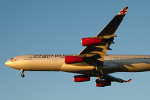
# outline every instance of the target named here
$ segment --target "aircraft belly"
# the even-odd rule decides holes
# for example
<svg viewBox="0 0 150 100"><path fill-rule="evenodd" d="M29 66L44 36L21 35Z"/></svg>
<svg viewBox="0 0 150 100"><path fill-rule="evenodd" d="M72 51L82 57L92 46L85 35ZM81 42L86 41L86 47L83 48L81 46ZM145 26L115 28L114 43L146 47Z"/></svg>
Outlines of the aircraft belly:
<svg viewBox="0 0 150 100"><path fill-rule="evenodd" d="M146 71L150 71L150 64L144 63L135 63L128 65L124 65L124 67L128 69L129 72L137 72Z"/></svg>
<svg viewBox="0 0 150 100"><path fill-rule="evenodd" d="M104 74L112 73L115 72L119 72L120 70L120 68L117 64L109 62L104 62L104 64L102 68Z"/></svg>
<svg viewBox="0 0 150 100"><path fill-rule="evenodd" d="M79 66L75 65L67 64L64 63L61 67L61 71L70 72L79 72L86 71L90 71L96 67L93 66L87 66L77 65Z"/></svg>
<svg viewBox="0 0 150 100"><path fill-rule="evenodd" d="M33 60L29 61L31 60L24 61L24 62L21 67L25 70L32 71L60 71L60 69L61 65L65 62L60 60L59 61L57 60L53 60L49 59L45 60L46 59L42 60L41 59L37 60Z"/></svg>
<svg viewBox="0 0 150 100"><path fill-rule="evenodd" d="M117 67L118 70L115 71L119 72L137 72L146 71L150 71L150 63L148 62L143 61L139 59L140 60L134 60L130 59L132 60L120 60L108 61L110 62L117 65L118 69Z"/></svg>

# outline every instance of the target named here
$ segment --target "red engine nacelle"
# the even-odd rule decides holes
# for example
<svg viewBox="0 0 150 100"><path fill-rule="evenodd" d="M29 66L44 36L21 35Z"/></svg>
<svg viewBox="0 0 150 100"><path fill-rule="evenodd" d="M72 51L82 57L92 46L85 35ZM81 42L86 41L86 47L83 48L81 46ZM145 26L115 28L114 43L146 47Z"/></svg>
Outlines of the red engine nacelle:
<svg viewBox="0 0 150 100"><path fill-rule="evenodd" d="M74 82L81 82L90 81L90 76L82 75L76 75L78 76L74 76Z"/></svg>
<svg viewBox="0 0 150 100"><path fill-rule="evenodd" d="M88 46L97 44L101 44L102 43L102 39L96 38L82 38L81 42L82 44L82 46Z"/></svg>
<svg viewBox="0 0 150 100"><path fill-rule="evenodd" d="M66 56L65 59L65 63L69 63L67 64L73 63L82 62L83 60L83 58L82 57L72 56Z"/></svg>
<svg viewBox="0 0 150 100"><path fill-rule="evenodd" d="M101 80L100 83L96 84L97 87L100 87L111 86L111 81L103 80Z"/></svg>

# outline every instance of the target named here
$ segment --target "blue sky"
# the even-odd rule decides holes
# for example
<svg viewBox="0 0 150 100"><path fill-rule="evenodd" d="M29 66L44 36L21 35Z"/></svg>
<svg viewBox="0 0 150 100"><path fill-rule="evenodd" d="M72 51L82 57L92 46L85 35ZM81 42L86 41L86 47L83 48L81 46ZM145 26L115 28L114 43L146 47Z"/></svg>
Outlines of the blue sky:
<svg viewBox="0 0 150 100"><path fill-rule="evenodd" d="M20 76L21 71L9 68L3 63L12 57L21 55L30 54L78 54L84 47L81 46L81 38L94 36L98 34L104 27L123 7L128 6L129 8L127 14L124 19L117 31L116 34L118 36L115 40L115 44L110 46L114 51L108 51L108 54L145 55L150 55L150 45L149 47L150 38L149 40L150 35L149 31L150 21L149 17L150 1L146 0L123 0L125 1L115 0L112 1L106 0L42 0L0 0L0 42L1 49L0 50L0 100L19 100L17 99L26 100L61 100L86 100L93 100L98 99L113 100L120 99L124 100L129 99L134 99L138 100L145 99L149 99L150 82L149 75L150 77L150 72L132 73L116 73L112 75L125 79L133 79L132 82L123 84L117 83L112 83L112 87L98 88L95 85L95 78L92 78L90 82L80 83L74 83L73 78L74 74L70 73L60 72L25 72L26 77L22 79Z"/></svg>

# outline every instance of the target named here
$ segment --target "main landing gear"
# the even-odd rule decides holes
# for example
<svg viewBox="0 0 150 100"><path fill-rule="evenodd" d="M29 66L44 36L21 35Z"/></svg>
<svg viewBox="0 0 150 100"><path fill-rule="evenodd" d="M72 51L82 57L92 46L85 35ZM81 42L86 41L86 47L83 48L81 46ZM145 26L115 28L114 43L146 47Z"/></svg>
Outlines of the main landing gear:
<svg viewBox="0 0 150 100"><path fill-rule="evenodd" d="M98 77L97 78L95 81L96 82L96 86L99 87L104 87L105 85L105 83L101 80L103 77L103 72L104 71L100 70L95 71L98 73L96 73Z"/></svg>
<svg viewBox="0 0 150 100"><path fill-rule="evenodd" d="M24 73L24 69L21 69L21 74L22 72L21 77L25 77Z"/></svg>
<svg viewBox="0 0 150 100"><path fill-rule="evenodd" d="M106 84L99 79L96 79L95 81L96 83L97 88L98 87L104 87L105 85ZM99 86L99 85L100 85L101 86Z"/></svg>

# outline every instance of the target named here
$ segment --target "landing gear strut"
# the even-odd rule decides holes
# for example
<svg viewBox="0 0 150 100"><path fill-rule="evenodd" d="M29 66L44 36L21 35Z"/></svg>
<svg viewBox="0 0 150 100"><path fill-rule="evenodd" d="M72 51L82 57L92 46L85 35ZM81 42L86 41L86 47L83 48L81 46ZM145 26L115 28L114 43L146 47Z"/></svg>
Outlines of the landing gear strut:
<svg viewBox="0 0 150 100"><path fill-rule="evenodd" d="M21 74L22 72L21 77L25 77L24 73L24 69L21 69Z"/></svg>
<svg viewBox="0 0 150 100"><path fill-rule="evenodd" d="M95 80L97 88L98 87L104 87L105 85L105 83L101 81L100 77L99 79L97 79Z"/></svg>
<svg viewBox="0 0 150 100"><path fill-rule="evenodd" d="M96 80L95 81L98 86L99 83L101 87L104 87L105 86L104 82L101 81L101 80L103 77L103 72L104 71L100 70L96 73L98 73L98 76Z"/></svg>

